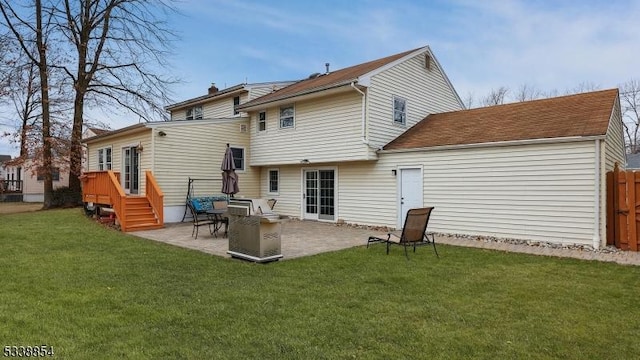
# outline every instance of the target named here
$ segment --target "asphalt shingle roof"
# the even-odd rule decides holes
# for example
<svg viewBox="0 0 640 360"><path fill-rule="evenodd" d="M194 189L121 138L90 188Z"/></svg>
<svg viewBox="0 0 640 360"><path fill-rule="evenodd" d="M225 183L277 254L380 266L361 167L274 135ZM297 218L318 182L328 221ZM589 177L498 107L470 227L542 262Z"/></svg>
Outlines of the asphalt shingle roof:
<svg viewBox="0 0 640 360"><path fill-rule="evenodd" d="M332 88L333 87L347 84L361 76L401 58L422 48L418 48L368 62L319 75L318 77L305 79L266 95L241 105L240 109L257 105L264 104L274 101L290 98L296 96Z"/></svg>
<svg viewBox="0 0 640 360"><path fill-rule="evenodd" d="M384 150L419 148L450 145L472 144L521 140L569 137L594 136L606 134L609 122L618 93L618 88L573 95L466 110L434 114L428 116L385 146Z"/></svg>

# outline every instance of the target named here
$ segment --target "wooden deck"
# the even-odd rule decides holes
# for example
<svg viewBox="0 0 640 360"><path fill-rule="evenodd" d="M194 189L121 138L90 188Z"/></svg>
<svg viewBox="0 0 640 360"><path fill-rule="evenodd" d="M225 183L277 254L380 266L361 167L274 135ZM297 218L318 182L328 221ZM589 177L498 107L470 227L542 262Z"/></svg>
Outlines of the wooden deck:
<svg viewBox="0 0 640 360"><path fill-rule="evenodd" d="M83 202L95 204L99 206L107 206L112 208L123 232L156 229L164 227L163 206L163 194L156 181L151 171L146 171L146 194L141 196L137 195L126 195L121 185L119 172L110 171L99 171L85 172L82 177L83 185Z"/></svg>

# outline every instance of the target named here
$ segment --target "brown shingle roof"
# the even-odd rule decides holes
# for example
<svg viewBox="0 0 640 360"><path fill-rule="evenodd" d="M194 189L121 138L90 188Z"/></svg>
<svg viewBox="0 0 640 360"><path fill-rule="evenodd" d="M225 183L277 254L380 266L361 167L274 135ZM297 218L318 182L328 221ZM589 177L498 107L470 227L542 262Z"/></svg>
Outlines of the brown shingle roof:
<svg viewBox="0 0 640 360"><path fill-rule="evenodd" d="M475 144L495 142L551 138L591 136L605 135L618 93L618 88L601 91L509 104L466 110L435 114L428 116L385 146L384 150L408 149L450 145Z"/></svg>
<svg viewBox="0 0 640 360"><path fill-rule="evenodd" d="M353 66L335 71L313 78L302 80L274 92L258 98L241 105L239 109L267 103L327 89L347 84L355 80L360 76L379 68L422 48L418 48L368 62Z"/></svg>
<svg viewBox="0 0 640 360"><path fill-rule="evenodd" d="M97 135L101 135L109 132L113 130L97 128L92 127L88 129L93 132L93 133Z"/></svg>

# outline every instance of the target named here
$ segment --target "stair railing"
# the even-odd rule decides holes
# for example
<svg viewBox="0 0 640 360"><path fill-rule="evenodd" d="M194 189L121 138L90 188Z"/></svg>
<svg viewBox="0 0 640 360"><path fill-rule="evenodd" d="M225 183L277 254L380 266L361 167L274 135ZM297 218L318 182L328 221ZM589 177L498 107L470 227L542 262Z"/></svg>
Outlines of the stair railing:
<svg viewBox="0 0 640 360"><path fill-rule="evenodd" d="M145 171L146 198L147 198L153 210L156 215L158 222L161 226L164 222L163 217L163 201L164 195L151 171Z"/></svg>

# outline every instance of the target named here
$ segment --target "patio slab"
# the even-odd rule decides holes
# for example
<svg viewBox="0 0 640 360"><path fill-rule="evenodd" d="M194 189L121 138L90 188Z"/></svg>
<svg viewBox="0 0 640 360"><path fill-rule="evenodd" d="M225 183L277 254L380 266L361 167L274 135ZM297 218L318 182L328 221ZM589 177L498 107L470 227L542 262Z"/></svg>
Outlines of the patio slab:
<svg viewBox="0 0 640 360"><path fill-rule="evenodd" d="M366 244L366 239L370 236L386 236L386 232L343 226L338 226L334 224L312 221L291 220L283 223L281 242L282 260L290 259L349 248ZM132 232L131 234L136 236L196 250L223 257L231 257L226 253L228 249L228 238L222 236L222 230L217 237L210 234L206 228L200 229L198 240L191 236L193 225L189 223L168 224L163 229Z"/></svg>
<svg viewBox="0 0 640 360"><path fill-rule="evenodd" d="M327 252L336 251L357 246L366 245L366 239L370 236L386 237L386 232L314 221L291 220L284 223L281 239L282 261ZM546 256L562 257L619 263L620 264L640 266L640 252L624 251L594 251L560 248L554 248L486 241L444 236L436 236L436 244L443 244L469 247ZM201 230L197 240L191 237L192 223L179 223L177 224L167 224L164 229L133 232L132 235L224 257L231 257L227 253L229 240L221 235L214 237L205 228Z"/></svg>

